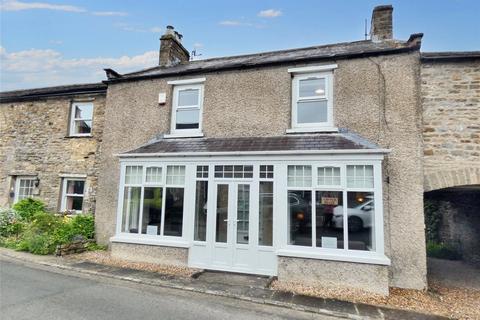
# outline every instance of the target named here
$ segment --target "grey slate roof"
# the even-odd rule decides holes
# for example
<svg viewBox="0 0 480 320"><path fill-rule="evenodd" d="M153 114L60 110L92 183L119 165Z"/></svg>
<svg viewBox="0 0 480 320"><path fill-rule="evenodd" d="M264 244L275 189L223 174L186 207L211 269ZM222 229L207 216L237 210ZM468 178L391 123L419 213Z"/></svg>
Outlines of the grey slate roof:
<svg viewBox="0 0 480 320"><path fill-rule="evenodd" d="M206 153L245 152L268 151L309 151L332 150L375 150L380 148L376 145L358 136L340 133L326 133L328 134L298 135L291 135L267 137L249 137L227 138L200 138L178 139L162 139L122 154L120 156L138 155L145 154L159 154Z"/></svg>
<svg viewBox="0 0 480 320"><path fill-rule="evenodd" d="M81 84L58 86L39 88L20 90L0 92L0 102L10 102L41 99L49 97L74 95L92 93L105 93L107 88L106 84L102 83L91 83L87 84Z"/></svg>
<svg viewBox="0 0 480 320"><path fill-rule="evenodd" d="M390 54L411 51L420 49L420 42L423 34L413 34L408 41L400 41L396 40L380 42L374 42L369 40L341 43L303 48L277 51L235 56L216 58L186 62L164 68L159 66L121 75L117 73L119 77L115 77L110 68L109 70L110 78L105 82L115 82L158 77L179 75L193 73L201 73L209 71L255 67L263 65L275 65L285 63L290 63L338 59L385 54Z"/></svg>
<svg viewBox="0 0 480 320"><path fill-rule="evenodd" d="M446 61L475 60L480 58L480 51L463 51L457 52L453 51L447 52L425 52L421 53L421 58L423 62Z"/></svg>

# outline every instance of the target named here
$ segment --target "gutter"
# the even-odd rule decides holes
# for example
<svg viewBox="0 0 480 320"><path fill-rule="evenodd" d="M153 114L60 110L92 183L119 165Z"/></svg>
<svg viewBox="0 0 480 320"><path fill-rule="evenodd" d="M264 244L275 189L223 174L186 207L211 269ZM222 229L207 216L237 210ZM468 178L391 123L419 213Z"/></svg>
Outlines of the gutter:
<svg viewBox="0 0 480 320"><path fill-rule="evenodd" d="M205 157L228 156L241 156L264 155L317 155L340 154L387 154L391 152L391 149L337 149L333 150L299 150L259 151L214 152L167 152L163 153L159 152L149 153L126 153L114 154L115 157L124 158L156 157Z"/></svg>

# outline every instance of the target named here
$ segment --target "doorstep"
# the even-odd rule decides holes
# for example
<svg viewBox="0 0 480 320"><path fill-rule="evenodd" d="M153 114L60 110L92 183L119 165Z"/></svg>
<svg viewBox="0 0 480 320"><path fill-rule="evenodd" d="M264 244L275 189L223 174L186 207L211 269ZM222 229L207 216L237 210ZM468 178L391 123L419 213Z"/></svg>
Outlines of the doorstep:
<svg viewBox="0 0 480 320"><path fill-rule="evenodd" d="M268 289L271 279L267 277L206 271L199 272L191 277L184 277L160 274L158 273L127 268L109 266L85 261L81 262L50 256L38 256L22 252L18 252L0 247L0 258L9 259L50 267L50 271L54 272L55 268L98 276L130 281L143 284L159 286L233 298L258 303L279 306L299 310L344 318L361 319L447 319L442 317L414 312L345 301L307 296Z"/></svg>

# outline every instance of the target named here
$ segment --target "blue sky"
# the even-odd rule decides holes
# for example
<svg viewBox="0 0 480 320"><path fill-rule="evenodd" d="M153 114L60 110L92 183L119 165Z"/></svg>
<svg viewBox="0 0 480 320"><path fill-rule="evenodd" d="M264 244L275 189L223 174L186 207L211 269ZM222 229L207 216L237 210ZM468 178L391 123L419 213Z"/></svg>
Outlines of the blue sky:
<svg viewBox="0 0 480 320"><path fill-rule="evenodd" d="M99 0L34 0L0 0L1 28L0 50L1 66L1 90L7 90L74 83L94 82L104 79L102 68L111 67L120 72L127 72L155 65L158 58L159 38L168 24L174 25L177 30L184 35L184 45L190 50L196 49L205 58L358 40L363 39L365 18L369 23L373 6L391 3L394 7L394 34L396 39L407 39L411 33L421 32L425 34L421 51L449 51L480 50L480 1L455 0L391 1L350 0L328 1L247 0L239 1L209 1Z"/></svg>

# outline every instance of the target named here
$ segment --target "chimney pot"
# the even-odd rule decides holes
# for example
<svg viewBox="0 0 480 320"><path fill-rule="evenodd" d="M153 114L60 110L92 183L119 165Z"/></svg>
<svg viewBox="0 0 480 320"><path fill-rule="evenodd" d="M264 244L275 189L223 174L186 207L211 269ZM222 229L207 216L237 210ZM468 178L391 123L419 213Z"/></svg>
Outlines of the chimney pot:
<svg viewBox="0 0 480 320"><path fill-rule="evenodd" d="M380 42L385 40L389 40L393 39L393 9L392 5L382 5L374 7L372 14L370 36L372 41L376 42Z"/></svg>

